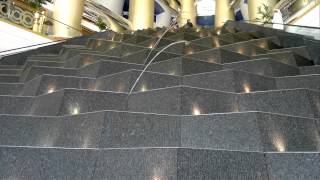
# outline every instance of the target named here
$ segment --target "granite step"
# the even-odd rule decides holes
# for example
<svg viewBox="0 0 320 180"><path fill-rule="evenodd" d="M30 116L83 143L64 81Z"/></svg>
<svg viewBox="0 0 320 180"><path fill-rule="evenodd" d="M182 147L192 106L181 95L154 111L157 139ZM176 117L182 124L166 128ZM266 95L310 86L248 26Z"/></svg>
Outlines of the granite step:
<svg viewBox="0 0 320 180"><path fill-rule="evenodd" d="M270 177L281 180L294 179L303 179L310 180L319 178L319 165L320 153L268 153L246 152L203 149L177 148L148 148L126 149L79 149L57 148L47 148L15 147L0 147L0 161L3 166L1 169L0 178L5 179L19 175L19 177L27 177L34 180L43 179L112 179L116 180L129 179L139 179L143 180L152 179L158 179L175 180L182 179L186 180L201 179L224 179L235 180L239 179L254 180L262 180Z"/></svg>
<svg viewBox="0 0 320 180"><path fill-rule="evenodd" d="M21 92L24 86L24 84L18 83L0 83L0 95L19 95Z"/></svg>
<svg viewBox="0 0 320 180"><path fill-rule="evenodd" d="M232 69L245 71L260 75L268 76L273 77L294 76L300 74L299 69L298 67L289 65L284 63L282 63L276 60L268 58L264 58L260 59L254 59L249 61L245 61L230 63L223 64L225 68L230 68Z"/></svg>
<svg viewBox="0 0 320 180"><path fill-rule="evenodd" d="M217 63L221 64L228 63L243 61L250 60L250 56L227 50L219 48L213 48L215 49L211 49L199 52L194 53L186 56L186 57L196 59L213 63Z"/></svg>
<svg viewBox="0 0 320 180"><path fill-rule="evenodd" d="M154 62L156 63L151 64L147 70L157 72L174 75L181 75L179 76L201 73L205 72L218 71L223 69L222 65L203 61L200 61L196 59L180 57L163 61L159 62Z"/></svg>
<svg viewBox="0 0 320 180"><path fill-rule="evenodd" d="M303 117L315 118L319 117L319 91L304 89L280 90L253 92L255 93L234 93L182 86L176 86L178 87L173 87L141 92L134 92L129 98L128 107L128 111L165 114L186 115L190 115L233 112L254 111L260 111L274 113L284 114Z"/></svg>
<svg viewBox="0 0 320 180"><path fill-rule="evenodd" d="M130 63L145 64L149 63L153 58L156 58L152 61L154 62L158 62L163 61L174 58L180 57L181 55L173 53L167 52L162 52L159 54L157 53L161 52L157 50L153 50L150 54L150 49L145 49L140 51L124 56L121 57L121 61ZM147 59L148 55L150 57Z"/></svg>
<svg viewBox="0 0 320 180"><path fill-rule="evenodd" d="M0 69L0 75L18 75L23 71L21 69Z"/></svg>
<svg viewBox="0 0 320 180"><path fill-rule="evenodd" d="M76 148L123 148L152 147L184 147L189 148L220 149L238 151L273 152L315 152L319 151L319 145L317 133L319 125L319 120L298 117L281 115L261 112L248 112L204 115L200 116L181 116L154 114L138 113L119 111L99 111L101 112L87 113L77 115L53 117L41 116L28 116L0 115L0 128L1 132L0 141L1 146L55 147Z"/></svg>
<svg viewBox="0 0 320 180"><path fill-rule="evenodd" d="M80 68L79 67L77 76L82 77L96 78L112 74L125 71L131 69L143 69L144 67L143 65L131 63L115 61L105 61L101 60L97 62Z"/></svg>
<svg viewBox="0 0 320 180"><path fill-rule="evenodd" d="M317 66L306 66L300 67L300 73L304 75L313 74L320 74L320 65L315 65Z"/></svg>
<svg viewBox="0 0 320 180"><path fill-rule="evenodd" d="M18 75L0 75L0 83L18 83L19 81L20 76Z"/></svg>

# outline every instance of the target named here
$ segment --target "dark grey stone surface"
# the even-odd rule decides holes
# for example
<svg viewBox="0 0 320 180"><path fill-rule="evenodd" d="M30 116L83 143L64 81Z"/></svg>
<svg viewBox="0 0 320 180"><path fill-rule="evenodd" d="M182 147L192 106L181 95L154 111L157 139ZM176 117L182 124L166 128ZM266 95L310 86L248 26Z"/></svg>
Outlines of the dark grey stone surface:
<svg viewBox="0 0 320 180"><path fill-rule="evenodd" d="M60 90L62 91L59 91L47 94L42 95L35 97L32 106L30 113L31 115L50 116L56 116L59 114L61 106L63 102L64 94L64 90Z"/></svg>
<svg viewBox="0 0 320 180"><path fill-rule="evenodd" d="M285 51L283 52L273 52L265 54L251 56L251 59L255 59L268 58L279 61L279 62L290 65L295 66L299 65L298 64L296 59L292 51Z"/></svg>
<svg viewBox="0 0 320 180"><path fill-rule="evenodd" d="M256 91L265 90L276 89L274 79L242 71L239 71L228 69L227 70L212 72L193 75L183 77L183 84L188 86L204 88L216 90L220 90L224 91L235 92Z"/></svg>
<svg viewBox="0 0 320 180"><path fill-rule="evenodd" d="M313 108L310 98L309 91L304 89L298 89L294 90L284 90L278 91L260 92L243 94L239 97L238 106L240 111L250 111L255 110L259 111L276 113L292 115L296 116L314 118L316 113Z"/></svg>
<svg viewBox="0 0 320 180"><path fill-rule="evenodd" d="M66 89L65 91L64 89L63 101L60 107L59 111L59 115L66 115L82 113L98 111L105 110L126 110L127 108L127 99L128 95L127 94L119 93L108 92L92 91L80 90L70 89Z"/></svg>
<svg viewBox="0 0 320 180"><path fill-rule="evenodd" d="M97 90L111 91L122 92L129 92L130 90L133 86L138 77L141 73L143 71L133 70L127 70L129 71L122 72L115 74L99 78L94 82L90 85L92 87ZM179 76L175 76L163 74L147 72L144 72L133 91L143 91L161 88L180 85L181 83L181 79Z"/></svg>
<svg viewBox="0 0 320 180"><path fill-rule="evenodd" d="M95 148L99 146L101 133L103 128L104 120L104 111L99 113L84 114L75 116L53 117L18 116L14 116L4 115L0 116L0 145L21 146L53 147L80 148Z"/></svg>
<svg viewBox="0 0 320 180"><path fill-rule="evenodd" d="M99 62L89 65L79 69L78 71L78 75L82 77L90 77L92 78L104 76L110 74L116 73L124 71L131 69L143 69L143 67L142 65L127 63L111 61L99 61Z"/></svg>
<svg viewBox="0 0 320 180"><path fill-rule="evenodd" d="M129 111L146 112L154 113L173 114L193 114L197 110L199 110L201 114L227 112L232 112L234 109L234 105L236 101L236 97L235 94L228 93L216 91L206 90L196 88L192 88L180 86L179 87L167 88L163 89L132 94L129 98L128 107Z"/></svg>
<svg viewBox="0 0 320 180"><path fill-rule="evenodd" d="M20 80L21 82L25 82L30 80L40 75L46 74L59 75L72 76L76 75L77 72L76 69L64 68L48 67L42 66L44 67L38 66L31 66L29 72L25 75L27 76L21 76Z"/></svg>
<svg viewBox="0 0 320 180"><path fill-rule="evenodd" d="M159 148L149 149L139 148L137 149L118 149L104 150L100 151L97 162L95 172L93 179L114 179L118 180L123 179L141 179L146 180L150 178L157 179L176 180L177 172L177 150L172 148L173 149L163 148L164 149Z"/></svg>
<svg viewBox="0 0 320 180"><path fill-rule="evenodd" d="M303 88L307 88L316 90L320 90L320 75L309 75L305 76L297 76L289 77L275 78L278 89L284 89Z"/></svg>
<svg viewBox="0 0 320 180"><path fill-rule="evenodd" d="M262 153L239 152L235 151L219 151L196 149L178 149L178 163L177 161L178 167L177 172L179 180L200 179L207 180L211 179L246 180L267 180L267 174L266 167L264 161L264 157Z"/></svg>
<svg viewBox="0 0 320 180"><path fill-rule="evenodd" d="M137 147L180 147L180 118L177 116L157 115L153 114L126 113L124 112L106 112L105 117L104 129L101 138L101 143L100 147L105 148L126 148Z"/></svg>
<svg viewBox="0 0 320 180"><path fill-rule="evenodd" d="M308 66L300 67L300 73L304 75L311 74L320 74L320 66L318 65L316 66Z"/></svg>
<svg viewBox="0 0 320 180"><path fill-rule="evenodd" d="M261 144L263 144L263 151L266 152L317 152L320 150L320 143L316 125L315 119L311 119L289 116L282 116L274 114L257 113L257 117L261 140Z"/></svg>
<svg viewBox="0 0 320 180"><path fill-rule="evenodd" d="M34 101L32 97L12 96L0 96L0 114L28 114L32 105L33 101Z"/></svg>
<svg viewBox="0 0 320 180"><path fill-rule="evenodd" d="M187 58L176 58L172 59L160 62L153 63L148 69L149 71L153 71L157 72L170 74L177 75L185 75L201 73L206 72L217 71L222 69L222 66L218 64L210 63L202 61L199 61L195 59Z"/></svg>
<svg viewBox="0 0 320 180"><path fill-rule="evenodd" d="M259 129L257 127L257 117L256 113L233 113L231 114L218 114L214 115L192 116L185 116L181 117L181 146L186 147L202 148L219 149L236 150L245 151L263 151L263 143L261 142Z"/></svg>
<svg viewBox="0 0 320 180"><path fill-rule="evenodd" d="M19 95L21 92L24 86L24 84L18 83L0 83L0 95Z"/></svg>
<svg viewBox="0 0 320 180"><path fill-rule="evenodd" d="M243 42L245 43L239 43L227 45L221 47L221 49L230 51L238 53L244 55L249 56L253 56L261 54L263 54L267 53L267 50L264 49L257 46L255 46L247 42Z"/></svg>
<svg viewBox="0 0 320 180"><path fill-rule="evenodd" d="M0 75L0 83L18 83L19 81L19 76L17 75Z"/></svg>
<svg viewBox="0 0 320 180"><path fill-rule="evenodd" d="M287 65L283 63L281 63L271 59L267 59L263 58L264 59L259 59L248 61L243 61L241 62L224 64L225 69L226 68L231 68L233 69L245 71L260 75L275 77L290 76L299 74L299 69L296 67Z"/></svg>
<svg viewBox="0 0 320 180"><path fill-rule="evenodd" d="M147 48L140 46L135 45L137 44L124 44L124 43L120 45L115 47L112 49L106 52L105 54L112 56L123 57L121 56L126 56L130 54L132 54L138 51L140 51L144 49L145 49Z"/></svg>
<svg viewBox="0 0 320 180"><path fill-rule="evenodd" d="M93 173L95 161L97 153L91 150L79 150L48 149L34 148L0 147L0 162L2 165L0 169L0 178L3 179L31 179L35 180L50 179L90 179Z"/></svg>
<svg viewBox="0 0 320 180"><path fill-rule="evenodd" d="M315 180L320 178L319 170L320 164L320 153L290 153L286 154L280 153L266 153L266 159L269 175L269 180L289 180L287 179L294 180Z"/></svg>
<svg viewBox="0 0 320 180"><path fill-rule="evenodd" d="M34 96L35 95L39 95L61 90L66 88L87 89L89 88L89 82L94 80L95 79L83 78L76 77L70 76L48 75L43 75L27 83L26 84L24 90L24 95L30 95ZM40 82L37 83L39 84L35 84L36 81L39 81L40 78Z"/></svg>

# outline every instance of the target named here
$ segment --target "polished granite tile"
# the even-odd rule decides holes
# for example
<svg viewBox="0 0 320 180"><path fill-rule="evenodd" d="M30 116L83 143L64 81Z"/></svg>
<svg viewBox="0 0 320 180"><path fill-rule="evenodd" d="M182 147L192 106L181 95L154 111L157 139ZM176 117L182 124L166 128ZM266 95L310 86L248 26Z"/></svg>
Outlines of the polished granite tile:
<svg viewBox="0 0 320 180"><path fill-rule="evenodd" d="M157 115L151 114L144 114L121 112L106 112L103 130L101 137L100 148L118 148L145 147L176 147L180 146L180 118L177 116Z"/></svg>
<svg viewBox="0 0 320 180"><path fill-rule="evenodd" d="M260 138L260 132L257 126L257 120L256 113L234 113L230 114L205 115L201 116L185 116L181 117L181 146L184 147L204 148L217 149L237 150L244 151L263 151L263 144Z"/></svg>
<svg viewBox="0 0 320 180"><path fill-rule="evenodd" d="M179 180L188 180L201 179L205 180L214 179L242 180L267 180L267 174L266 167L264 161L264 157L262 153L247 152L227 151L221 151L198 149L178 149L177 175Z"/></svg>
<svg viewBox="0 0 320 180"><path fill-rule="evenodd" d="M287 179L294 180L315 180L320 178L320 174L319 170L320 164L320 154L315 152L316 153L290 153L286 154L280 153L266 153L266 161L268 170L269 178L271 180L289 180Z"/></svg>
<svg viewBox="0 0 320 180"><path fill-rule="evenodd" d="M162 179L172 179L168 177L176 177L177 157L177 150L164 148L165 149L158 148L142 149L136 148L138 149L119 149L101 150L96 165L95 173L92 179L111 179L115 177L122 179L133 179L137 177L144 179L147 177Z"/></svg>
<svg viewBox="0 0 320 180"><path fill-rule="evenodd" d="M25 114L29 114L30 110L34 100L32 97L25 97L19 96L21 97L13 96L0 96L0 114L19 114L21 115Z"/></svg>

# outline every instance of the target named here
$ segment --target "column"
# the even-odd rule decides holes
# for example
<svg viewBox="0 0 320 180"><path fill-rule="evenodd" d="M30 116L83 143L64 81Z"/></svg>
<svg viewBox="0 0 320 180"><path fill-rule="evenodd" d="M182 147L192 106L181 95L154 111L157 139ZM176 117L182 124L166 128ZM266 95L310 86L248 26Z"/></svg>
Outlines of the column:
<svg viewBox="0 0 320 180"><path fill-rule="evenodd" d="M234 20L235 18L234 12L232 8L230 6L230 1L228 0L216 0L215 20L215 27L222 27L226 21L230 20Z"/></svg>
<svg viewBox="0 0 320 180"><path fill-rule="evenodd" d="M258 11L259 7L263 5L264 4L268 5L272 10L272 15L273 13L273 9L275 5L276 5L278 1L276 0L267 0L269 1L263 0L248 0L249 19L251 21L256 21L256 19L261 17L262 16L258 14Z"/></svg>
<svg viewBox="0 0 320 180"><path fill-rule="evenodd" d="M131 26L132 30L136 30L143 29L153 28L154 20L154 15L155 1L153 0L130 0L129 11L129 21L131 22Z"/></svg>
<svg viewBox="0 0 320 180"><path fill-rule="evenodd" d="M187 22L188 18L194 24L192 25L196 25L196 13L195 0L180 0L181 6L181 8L179 20L179 26L184 26Z"/></svg>
<svg viewBox="0 0 320 180"><path fill-rule="evenodd" d="M93 0L97 3L107 8L113 12L119 15L122 15L124 3L124 0Z"/></svg>
<svg viewBox="0 0 320 180"><path fill-rule="evenodd" d="M81 30L81 24L82 16L84 8L84 0L55 0L53 16L54 19L59 21L61 22L54 21L53 30L56 37L60 37L67 38L73 37L81 35L81 32L78 30Z"/></svg>
<svg viewBox="0 0 320 180"><path fill-rule="evenodd" d="M180 9L179 4L175 1L177 0L169 0L169 6L173 9L177 11Z"/></svg>

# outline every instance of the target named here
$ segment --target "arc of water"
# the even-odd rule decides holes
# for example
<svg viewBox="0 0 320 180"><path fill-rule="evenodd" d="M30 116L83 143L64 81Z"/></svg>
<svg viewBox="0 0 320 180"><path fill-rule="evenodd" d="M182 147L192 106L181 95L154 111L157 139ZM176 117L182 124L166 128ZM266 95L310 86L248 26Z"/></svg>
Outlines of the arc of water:
<svg viewBox="0 0 320 180"><path fill-rule="evenodd" d="M172 28L173 28L177 21L177 19L174 19L167 29L162 34L153 46L147 56L145 62L146 64L146 62L149 58L154 49L155 49L162 39L167 32Z"/></svg>
<svg viewBox="0 0 320 180"><path fill-rule="evenodd" d="M183 40L182 41L178 41L170 44L165 47L154 56L148 63L140 74L135 82L131 88L129 92L129 96L132 93L135 87L139 81L143 74L151 64L163 51L172 46L178 44L183 43L187 43L185 44L189 43L189 41Z"/></svg>

